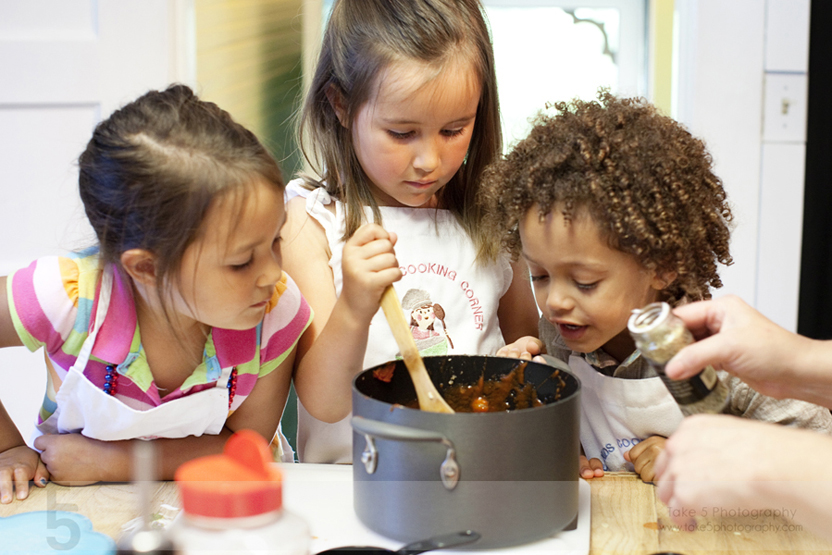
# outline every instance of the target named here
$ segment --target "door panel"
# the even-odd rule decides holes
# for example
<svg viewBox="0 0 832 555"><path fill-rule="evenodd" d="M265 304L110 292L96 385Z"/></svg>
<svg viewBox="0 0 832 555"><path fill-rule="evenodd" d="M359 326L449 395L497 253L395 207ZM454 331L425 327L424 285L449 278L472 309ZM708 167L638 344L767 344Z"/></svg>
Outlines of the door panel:
<svg viewBox="0 0 832 555"><path fill-rule="evenodd" d="M4 275L36 258L88 246L94 241L77 193L77 160L99 119L151 88L163 88L180 77L183 43L183 14L187 12L188 0L0 0L0 73L4 82L0 89L0 239L0 275ZM28 439L44 391L45 373L42 354L27 355L22 349L0 350L0 399Z"/></svg>

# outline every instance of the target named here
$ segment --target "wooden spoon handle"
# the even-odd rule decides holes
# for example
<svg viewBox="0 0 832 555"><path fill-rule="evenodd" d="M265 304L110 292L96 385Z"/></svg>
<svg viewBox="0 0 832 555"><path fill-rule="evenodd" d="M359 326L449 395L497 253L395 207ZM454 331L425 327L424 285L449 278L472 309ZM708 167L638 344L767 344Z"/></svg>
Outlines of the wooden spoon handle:
<svg viewBox="0 0 832 555"><path fill-rule="evenodd" d="M431 412L453 413L454 411L440 395L429 376L417 347L397 294L393 287L389 286L384 292L381 299L381 306L401 353L414 385L421 410Z"/></svg>

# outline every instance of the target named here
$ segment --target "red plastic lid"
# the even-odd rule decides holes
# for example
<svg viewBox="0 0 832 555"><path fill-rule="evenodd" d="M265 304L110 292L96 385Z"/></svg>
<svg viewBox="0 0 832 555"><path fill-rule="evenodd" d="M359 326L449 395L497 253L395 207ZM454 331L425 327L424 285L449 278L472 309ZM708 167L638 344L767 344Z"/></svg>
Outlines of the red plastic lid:
<svg viewBox="0 0 832 555"><path fill-rule="evenodd" d="M263 437L251 430L242 430L235 433L226 443L223 454L198 458L183 464L176 470L175 477L185 513L192 515L219 518L232 518L254 516L277 510L282 507L282 474L273 464L269 446Z"/></svg>

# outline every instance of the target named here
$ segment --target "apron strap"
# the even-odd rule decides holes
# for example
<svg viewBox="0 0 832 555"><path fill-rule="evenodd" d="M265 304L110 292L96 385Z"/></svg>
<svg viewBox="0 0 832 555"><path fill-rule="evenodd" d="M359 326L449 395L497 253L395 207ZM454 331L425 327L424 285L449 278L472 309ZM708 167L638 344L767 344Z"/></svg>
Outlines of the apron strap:
<svg viewBox="0 0 832 555"><path fill-rule="evenodd" d="M113 280L113 274L112 265L107 264L103 270L93 328L84 342L75 363L70 370L74 369L82 373L88 361L98 333L104 321L109 307L111 296Z"/></svg>

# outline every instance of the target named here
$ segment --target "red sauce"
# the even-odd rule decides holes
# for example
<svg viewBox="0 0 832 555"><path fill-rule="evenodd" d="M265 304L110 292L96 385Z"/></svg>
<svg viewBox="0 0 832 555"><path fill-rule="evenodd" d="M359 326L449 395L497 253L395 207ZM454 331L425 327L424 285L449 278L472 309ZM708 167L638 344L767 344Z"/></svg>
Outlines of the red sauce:
<svg viewBox="0 0 832 555"><path fill-rule="evenodd" d="M377 379L384 382L388 383L392 380L396 366L396 361L391 361L382 367L378 368L373 371L373 376Z"/></svg>
<svg viewBox="0 0 832 555"><path fill-rule="evenodd" d="M541 406L545 404L539 398L535 386L530 383L525 382L524 374L527 363L523 361L506 375L485 380L482 375L477 382L472 384L445 385L439 388L439 392L455 412L500 412ZM559 370L555 370L550 378L559 381L554 399L558 399L562 390L567 383L560 377ZM420 408L416 399L404 405L411 408Z"/></svg>

